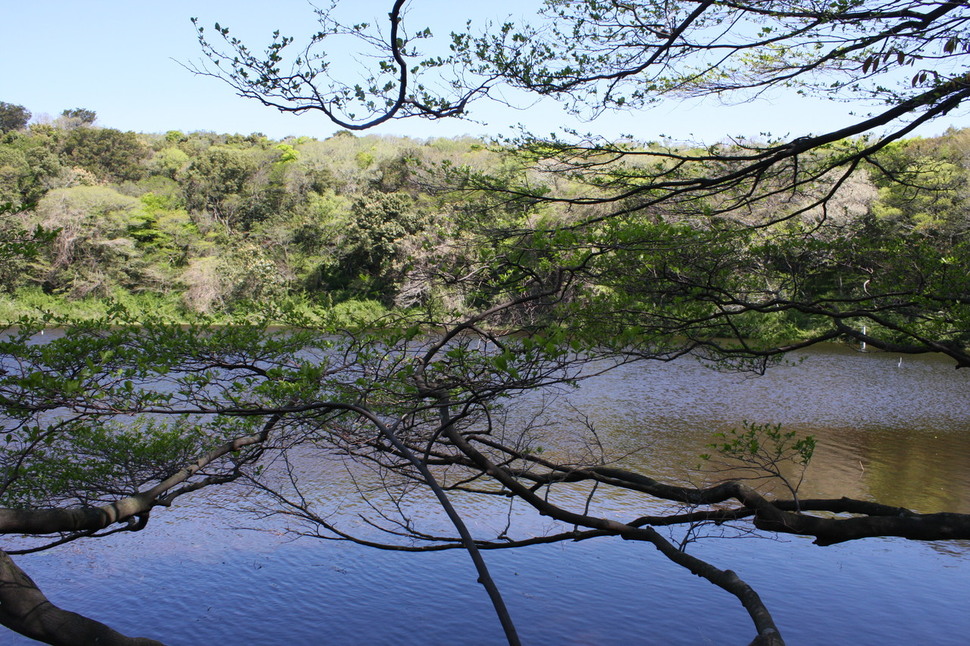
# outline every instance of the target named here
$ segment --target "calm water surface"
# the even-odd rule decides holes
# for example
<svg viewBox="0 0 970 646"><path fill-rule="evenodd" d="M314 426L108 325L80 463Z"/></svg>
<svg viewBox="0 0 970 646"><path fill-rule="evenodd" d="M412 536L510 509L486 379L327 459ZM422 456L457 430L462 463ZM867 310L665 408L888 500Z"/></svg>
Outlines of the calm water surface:
<svg viewBox="0 0 970 646"><path fill-rule="evenodd" d="M220 508L212 501L191 500L157 513L145 532L78 544L17 559L54 602L103 621L127 633L154 637L171 644L491 645L503 643L502 633L465 553L401 554L308 539L289 541L278 532L239 530L256 522ZM907 506L921 511L970 511L970 371L956 371L943 360L860 353L832 347L801 354L759 378L714 372L691 361L626 367L578 390L569 399L589 417L612 456L657 478L683 481L701 478L693 470L712 433L740 427L743 420L776 423L818 436L819 446L802 490L804 497L845 495ZM713 539L697 542L692 551L722 568L731 568L753 585L771 609L789 644L966 644L970 638L970 543L956 542L925 544L894 539L874 539L822 548L803 538ZM601 645L658 644L747 644L754 632L736 599L672 564L647 545L610 540L485 553L526 644ZM340 469L316 473L321 489L337 497L347 485ZM473 526L486 530L492 520L469 511ZM10 634L1 634L0 644L34 643ZM568 420L549 437L570 435ZM628 505L622 498L606 504Z"/></svg>

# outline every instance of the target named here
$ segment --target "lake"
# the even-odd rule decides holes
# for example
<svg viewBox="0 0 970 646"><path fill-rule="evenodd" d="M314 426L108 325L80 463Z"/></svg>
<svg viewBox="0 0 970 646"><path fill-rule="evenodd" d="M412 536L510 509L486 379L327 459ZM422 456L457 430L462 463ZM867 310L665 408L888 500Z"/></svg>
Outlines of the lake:
<svg viewBox="0 0 970 646"><path fill-rule="evenodd" d="M259 521L223 507L235 503L232 492L224 491L156 511L146 531L75 544L16 559L57 605L94 617L128 634L153 637L170 644L490 645L503 643L502 632L466 554L459 551L414 554L382 551L314 539L289 540L272 521ZM715 372L691 360L625 366L570 393L570 405L585 412L614 457L656 479L681 482L703 478L695 471L712 433L740 427L744 421L769 422L818 437L818 446L800 493L805 497L851 496L924 511L970 512L970 371L956 371L944 359L857 352L836 345L796 354L761 377ZM965 644L970 634L970 542L921 543L896 539L871 539L822 548L801 537L709 538L693 544L690 551L722 568L734 570L760 593L789 644ZM609 539L484 553L525 644L584 645L672 644L747 644L755 633L736 599L666 560L650 546ZM323 496L335 499L348 493L345 472L326 462L316 472ZM471 526L487 533L505 521L467 509ZM0 644L35 643L6 632ZM572 432L564 418L562 435Z"/></svg>

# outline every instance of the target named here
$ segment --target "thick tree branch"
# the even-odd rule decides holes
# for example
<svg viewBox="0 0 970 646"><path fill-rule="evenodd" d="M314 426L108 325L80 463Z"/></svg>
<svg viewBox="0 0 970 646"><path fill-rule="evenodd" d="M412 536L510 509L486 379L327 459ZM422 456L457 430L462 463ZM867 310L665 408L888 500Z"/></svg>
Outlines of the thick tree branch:
<svg viewBox="0 0 970 646"><path fill-rule="evenodd" d="M649 542L671 560L692 572L736 596L748 612L755 626L760 643L780 645L784 643L770 613L755 591L732 571L720 570L702 560L677 549L651 527L636 527L612 520L573 512L563 509L538 496L534 491L520 483L508 470L493 463L470 444L457 428L449 427L446 431L446 435L456 447L470 459L480 469L486 472L514 494L536 509L539 513L567 523L607 531L629 540L640 540Z"/></svg>
<svg viewBox="0 0 970 646"><path fill-rule="evenodd" d="M46 534L62 532L82 532L103 529L112 524L145 514L157 505L170 503L173 496L165 497L166 493L185 482L202 469L220 458L244 448L262 443L266 438L270 430L280 419L281 415L271 415L260 432L252 435L235 438L224 443L146 491L119 500L110 504L94 508L25 509L0 509L0 533ZM195 490L191 487L184 492Z"/></svg>
<svg viewBox="0 0 970 646"><path fill-rule="evenodd" d="M0 550L0 623L16 632L36 640L56 646L96 645L101 646L163 646L161 642L152 639L128 637L99 622L63 609L51 603L28 575L4 552Z"/></svg>

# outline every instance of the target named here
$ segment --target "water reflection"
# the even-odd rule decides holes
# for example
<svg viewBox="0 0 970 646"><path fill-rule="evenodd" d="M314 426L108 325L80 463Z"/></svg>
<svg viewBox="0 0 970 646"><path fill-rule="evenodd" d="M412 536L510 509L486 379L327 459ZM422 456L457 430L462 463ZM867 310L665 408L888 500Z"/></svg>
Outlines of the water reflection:
<svg viewBox="0 0 970 646"><path fill-rule="evenodd" d="M410 555L311 540L287 542L271 521L264 533L225 529L259 523L235 512L192 500L158 514L145 532L88 543L18 559L56 603L102 620L126 632L160 638L173 645L208 644L498 644L503 638L466 556L459 552ZM715 372L690 361L629 366L571 394L543 442L578 436L579 429L564 418L575 408L587 415L613 457L654 477L682 482L702 477L693 471L713 432L739 427L744 420L778 423L818 437L819 445L802 490L802 496L849 496L909 506L921 511L949 510L970 513L970 376L935 359L857 353L834 347L800 354L760 379ZM819 549L800 537L777 540L738 539L702 541L693 550L721 567L735 569L759 591L792 644L963 644L970 631L970 614L966 613L970 545L954 542L931 545L884 538ZM731 597L664 560L652 548L610 539L486 554L527 644L743 644L752 636L747 617ZM357 509L344 465L333 459L312 455L314 485L321 500L351 517ZM475 530L494 536L502 522L465 506ZM209 502L236 506L235 492L222 491ZM603 504L619 508L632 503L620 496ZM26 644L27 640L4 634L1 643ZM547 445L550 451L582 448L567 446Z"/></svg>
<svg viewBox="0 0 970 646"><path fill-rule="evenodd" d="M711 441L711 434L741 427L744 421L779 423L801 435L815 435L819 444L800 493L806 497L849 496L908 506L924 513L945 510L970 514L970 371L956 371L937 357L906 357L900 366L896 356L858 353L836 345L800 353L760 378L713 371L697 363L657 364L624 368L607 376L598 387L582 389L574 396L573 404L587 412L616 455L630 455L625 464L668 479L683 479Z"/></svg>

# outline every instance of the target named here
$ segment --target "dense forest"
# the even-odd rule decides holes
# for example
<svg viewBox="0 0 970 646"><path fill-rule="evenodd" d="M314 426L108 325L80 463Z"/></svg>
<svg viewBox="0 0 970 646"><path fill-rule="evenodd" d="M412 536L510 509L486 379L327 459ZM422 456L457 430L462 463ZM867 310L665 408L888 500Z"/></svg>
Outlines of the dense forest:
<svg viewBox="0 0 970 646"><path fill-rule="evenodd" d="M3 221L7 231L42 228L53 233L39 246L37 256L20 266L7 266L2 278L7 315L41 304L63 311L96 312L110 301L165 307L173 312L225 313L272 300L293 299L326 306L351 299L373 299L385 305L427 303L431 298L407 261L438 237L457 238L453 219L463 200L445 195L418 180L418 166L448 162L481 167L510 162L473 140L415 141L340 133L324 141L301 138L277 142L257 134L247 136L206 133L148 135L59 121L4 133L0 145L0 202L11 203L18 214Z"/></svg>
<svg viewBox="0 0 970 646"><path fill-rule="evenodd" d="M568 172L535 163L542 153L525 141L485 142L469 138L417 140L340 132L323 141L304 137L275 141L260 135L216 134L211 132L143 134L96 126L94 112L75 108L50 123L8 122L0 138L0 204L8 204L2 232L9 240L40 227L48 235L39 239L32 255L9 260L0 271L0 313L7 320L44 310L91 317L116 304L182 318L197 313L231 317L272 305L308 310L339 308L374 314L390 307L457 311L482 304L460 281L446 279L494 252L495 235L478 235L487 230L566 225L574 218L568 200L543 201L542 195L596 194L636 180L634 154ZM952 130L939 137L907 139L881 150L872 162L880 174L859 170L838 183L821 181L786 198L808 204L798 218L764 225L757 243L798 228L819 240L831 240L849 229L882 249L917 242L945 258L964 238L970 225L966 205L970 172L970 130ZM721 213L719 221L747 224L770 220L772 203ZM667 209L654 220L691 228L710 228L711 220ZM709 149L675 146L677 153L700 156L715 148L743 149L747 142L727 141ZM659 143L625 142L623 153L660 149ZM835 198L811 207L813 195L831 191ZM516 187L505 194L495 186Z"/></svg>

